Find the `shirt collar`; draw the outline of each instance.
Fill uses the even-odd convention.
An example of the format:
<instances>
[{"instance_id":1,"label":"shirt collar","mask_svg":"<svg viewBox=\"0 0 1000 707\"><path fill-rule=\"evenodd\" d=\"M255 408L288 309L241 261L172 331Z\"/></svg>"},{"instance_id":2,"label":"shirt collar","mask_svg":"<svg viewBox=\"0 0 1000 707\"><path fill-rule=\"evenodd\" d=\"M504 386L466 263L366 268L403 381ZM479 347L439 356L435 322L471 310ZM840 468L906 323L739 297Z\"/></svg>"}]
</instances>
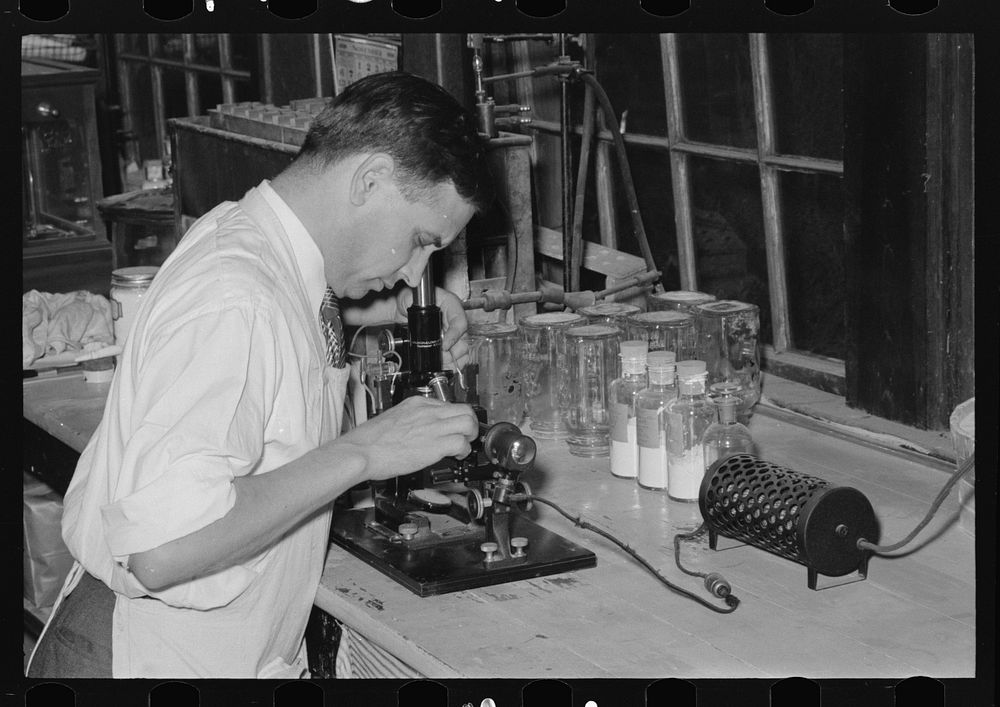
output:
<instances>
[{"instance_id":1,"label":"shirt collar","mask_svg":"<svg viewBox=\"0 0 1000 707\"><path fill-rule=\"evenodd\" d=\"M315 242L301 221L287 204L270 185L268 180L263 180L259 186L258 190L277 217L286 234L291 245L293 255L304 283L312 311L319 312L326 286L323 257Z\"/></svg>"}]
</instances>

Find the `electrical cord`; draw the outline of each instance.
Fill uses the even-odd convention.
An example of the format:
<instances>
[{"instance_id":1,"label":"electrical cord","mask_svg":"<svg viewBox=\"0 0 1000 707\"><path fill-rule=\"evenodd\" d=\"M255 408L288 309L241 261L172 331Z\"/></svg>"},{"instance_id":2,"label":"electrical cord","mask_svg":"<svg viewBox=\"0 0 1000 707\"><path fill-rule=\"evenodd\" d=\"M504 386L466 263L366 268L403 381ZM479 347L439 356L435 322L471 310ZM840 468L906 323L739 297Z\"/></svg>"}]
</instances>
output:
<instances>
[{"instance_id":1,"label":"electrical cord","mask_svg":"<svg viewBox=\"0 0 1000 707\"><path fill-rule=\"evenodd\" d=\"M974 452L963 462L944 485L928 511L918 525L904 538L898 542L887 545L876 545L863 538L857 540L857 547L877 554L885 554L897 550L912 541L933 517L953 486L960 478L974 467L975 457Z\"/></svg>"},{"instance_id":2,"label":"electrical cord","mask_svg":"<svg viewBox=\"0 0 1000 707\"><path fill-rule=\"evenodd\" d=\"M654 567L633 549L606 531L584 520L580 516L574 517L555 503L547 499L542 498L530 493L527 498L551 507L577 526L594 532L612 542L632 557L651 573L663 584L673 591L687 597L716 612L726 614L730 613L738 607L740 600L734 595L727 593L723 598L727 607L722 607L712 604L692 592L669 581Z\"/></svg>"}]
</instances>

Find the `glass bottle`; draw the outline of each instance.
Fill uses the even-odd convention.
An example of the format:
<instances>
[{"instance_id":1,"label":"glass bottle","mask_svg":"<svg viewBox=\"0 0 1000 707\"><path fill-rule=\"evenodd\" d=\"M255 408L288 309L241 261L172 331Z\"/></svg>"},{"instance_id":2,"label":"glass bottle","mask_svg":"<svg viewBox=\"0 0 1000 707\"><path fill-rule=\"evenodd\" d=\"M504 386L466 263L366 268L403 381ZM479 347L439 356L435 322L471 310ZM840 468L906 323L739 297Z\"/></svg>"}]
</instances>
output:
<instances>
[{"instance_id":1,"label":"glass bottle","mask_svg":"<svg viewBox=\"0 0 1000 707\"><path fill-rule=\"evenodd\" d=\"M706 430L716 420L716 410L706 394L707 372L705 362L698 360L687 360L676 363L678 397L666 407L668 459L668 496L675 500L689 502L698 501L700 485L706 469L703 443Z\"/></svg>"},{"instance_id":2,"label":"glass bottle","mask_svg":"<svg viewBox=\"0 0 1000 707\"><path fill-rule=\"evenodd\" d=\"M622 364L621 377L614 379L609 385L609 399L611 403L610 469L613 475L620 478L636 479L638 471L637 431L635 413L635 394L647 386L647 380L645 367L648 344L647 340L628 340L620 343Z\"/></svg>"},{"instance_id":3,"label":"glass bottle","mask_svg":"<svg viewBox=\"0 0 1000 707\"><path fill-rule=\"evenodd\" d=\"M636 398L637 441L638 449L638 469L637 482L643 488L662 491L668 489L668 467L665 407L676 398L675 373L675 353L666 351L657 351L648 353L647 364L648 387L638 392Z\"/></svg>"},{"instance_id":4,"label":"glass bottle","mask_svg":"<svg viewBox=\"0 0 1000 707\"><path fill-rule=\"evenodd\" d=\"M736 411L741 399L737 395L740 389L739 385L731 382L720 382L710 386L710 398L714 403L718 411L718 420L710 425L705 434L703 443L706 469L717 460L741 453L755 454L755 446L750 432L746 426L736 420Z\"/></svg>"}]
</instances>

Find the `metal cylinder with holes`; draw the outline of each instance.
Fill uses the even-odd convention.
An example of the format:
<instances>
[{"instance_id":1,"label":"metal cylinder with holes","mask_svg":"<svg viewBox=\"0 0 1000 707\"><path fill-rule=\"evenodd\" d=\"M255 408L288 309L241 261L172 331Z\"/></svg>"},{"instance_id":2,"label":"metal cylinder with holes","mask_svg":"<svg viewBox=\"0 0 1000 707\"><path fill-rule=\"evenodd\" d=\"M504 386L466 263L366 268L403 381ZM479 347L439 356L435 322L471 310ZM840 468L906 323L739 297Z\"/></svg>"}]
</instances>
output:
<instances>
[{"instance_id":1,"label":"metal cylinder with holes","mask_svg":"<svg viewBox=\"0 0 1000 707\"><path fill-rule=\"evenodd\" d=\"M756 547L806 566L809 587L816 590L817 574L838 578L856 571L864 578L870 553L859 548L856 542L862 538L877 544L879 537L879 524L871 504L861 492L851 487L834 486L825 480L766 461L750 454L736 454L713 463L706 472L700 488L699 506L708 530L710 548L716 549L719 535Z\"/></svg>"}]
</instances>

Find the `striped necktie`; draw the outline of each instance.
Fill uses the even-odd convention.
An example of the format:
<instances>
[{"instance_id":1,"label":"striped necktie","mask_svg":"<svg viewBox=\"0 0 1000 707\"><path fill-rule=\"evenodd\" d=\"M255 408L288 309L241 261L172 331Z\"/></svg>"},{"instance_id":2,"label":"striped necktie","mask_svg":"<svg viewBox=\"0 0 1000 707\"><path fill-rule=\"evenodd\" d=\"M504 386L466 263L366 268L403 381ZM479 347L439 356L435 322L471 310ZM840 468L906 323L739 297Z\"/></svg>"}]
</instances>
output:
<instances>
[{"instance_id":1,"label":"striped necktie","mask_svg":"<svg viewBox=\"0 0 1000 707\"><path fill-rule=\"evenodd\" d=\"M345 365L346 355L344 340L343 326L340 313L339 301L332 289L328 286L325 291L320 310L320 318L321 326L326 342L326 361L330 365L339 369Z\"/></svg>"}]
</instances>

